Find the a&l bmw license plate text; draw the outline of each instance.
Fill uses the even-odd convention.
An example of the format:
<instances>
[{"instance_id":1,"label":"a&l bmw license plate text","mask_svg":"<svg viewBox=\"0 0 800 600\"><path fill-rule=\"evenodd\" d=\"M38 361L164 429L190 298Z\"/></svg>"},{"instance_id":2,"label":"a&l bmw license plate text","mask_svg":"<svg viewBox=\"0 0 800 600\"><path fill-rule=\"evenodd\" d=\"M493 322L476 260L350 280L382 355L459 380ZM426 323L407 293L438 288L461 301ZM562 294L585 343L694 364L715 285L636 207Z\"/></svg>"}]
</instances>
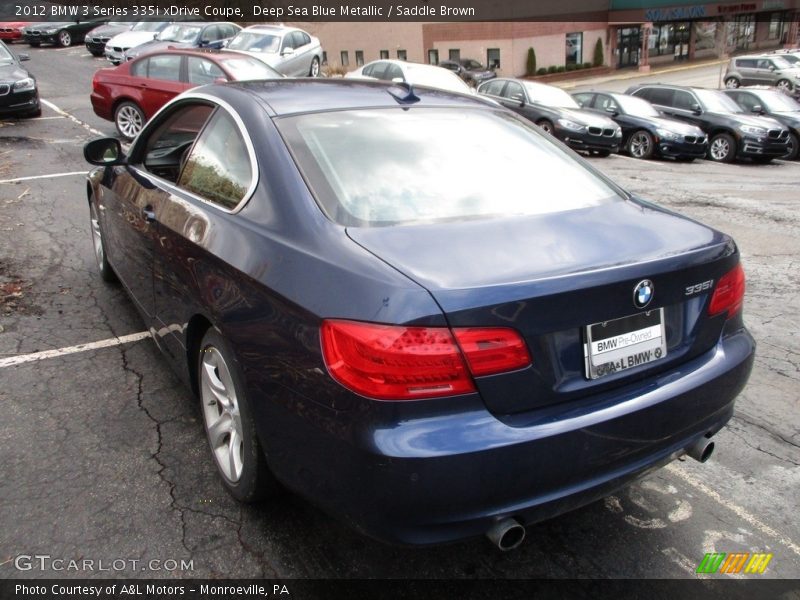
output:
<instances>
[{"instance_id":1,"label":"a&l bmw license plate text","mask_svg":"<svg viewBox=\"0 0 800 600\"><path fill-rule=\"evenodd\" d=\"M587 326L585 340L586 376L590 379L595 379L614 373L661 359L666 356L666 342L663 307L634 315Z\"/></svg>"}]
</instances>

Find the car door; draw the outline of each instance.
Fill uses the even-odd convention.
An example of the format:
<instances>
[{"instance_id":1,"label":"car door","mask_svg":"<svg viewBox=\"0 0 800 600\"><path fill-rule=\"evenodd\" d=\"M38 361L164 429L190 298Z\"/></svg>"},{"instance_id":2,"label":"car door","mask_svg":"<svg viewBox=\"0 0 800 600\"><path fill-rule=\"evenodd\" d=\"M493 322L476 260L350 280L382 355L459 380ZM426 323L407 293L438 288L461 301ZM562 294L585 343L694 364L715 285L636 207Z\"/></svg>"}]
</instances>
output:
<instances>
[{"instance_id":1,"label":"car door","mask_svg":"<svg viewBox=\"0 0 800 600\"><path fill-rule=\"evenodd\" d=\"M305 76L309 74L313 57L311 39L309 35L301 31L296 31L292 33L294 39L295 55L295 59L297 62L298 75Z\"/></svg>"},{"instance_id":2,"label":"car door","mask_svg":"<svg viewBox=\"0 0 800 600\"><path fill-rule=\"evenodd\" d=\"M756 67L754 70L754 75L751 83L758 85L773 85L775 78L775 68L772 62L768 59L758 59L756 62Z\"/></svg>"},{"instance_id":3,"label":"car door","mask_svg":"<svg viewBox=\"0 0 800 600\"><path fill-rule=\"evenodd\" d=\"M146 78L141 79L138 84L142 89L142 109L149 120L162 106L179 94L192 86L188 83L183 75L184 56L179 54L167 53L150 56L147 60Z\"/></svg>"},{"instance_id":4,"label":"car door","mask_svg":"<svg viewBox=\"0 0 800 600\"><path fill-rule=\"evenodd\" d=\"M192 56L187 56L187 79L190 86L192 87L214 83L220 79L225 80L229 79L223 70L211 60L202 57Z\"/></svg>"},{"instance_id":5,"label":"car door","mask_svg":"<svg viewBox=\"0 0 800 600\"><path fill-rule=\"evenodd\" d=\"M741 85L752 85L758 81L757 59L739 58L741 59L736 59L736 67L741 77Z\"/></svg>"},{"instance_id":6,"label":"car door","mask_svg":"<svg viewBox=\"0 0 800 600\"><path fill-rule=\"evenodd\" d=\"M572 94L577 102L581 105L581 108L592 110L594 110L593 106L595 94L591 92L584 92L580 93Z\"/></svg>"}]
</instances>

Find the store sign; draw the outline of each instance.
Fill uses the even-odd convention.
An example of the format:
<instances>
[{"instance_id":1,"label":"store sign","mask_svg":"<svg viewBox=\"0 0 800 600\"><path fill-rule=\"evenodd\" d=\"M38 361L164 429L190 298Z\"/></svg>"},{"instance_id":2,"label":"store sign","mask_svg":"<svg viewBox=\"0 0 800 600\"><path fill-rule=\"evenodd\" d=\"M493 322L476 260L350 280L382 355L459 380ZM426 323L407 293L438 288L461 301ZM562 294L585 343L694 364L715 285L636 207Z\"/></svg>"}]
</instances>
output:
<instances>
[{"instance_id":1,"label":"store sign","mask_svg":"<svg viewBox=\"0 0 800 600\"><path fill-rule=\"evenodd\" d=\"M656 22L684 20L706 17L706 5L681 7L666 9L649 9L645 11L645 21Z\"/></svg>"},{"instance_id":2,"label":"store sign","mask_svg":"<svg viewBox=\"0 0 800 600\"><path fill-rule=\"evenodd\" d=\"M764 0L762 4L762 10L785 9L785 4L784 0Z\"/></svg>"},{"instance_id":3,"label":"store sign","mask_svg":"<svg viewBox=\"0 0 800 600\"><path fill-rule=\"evenodd\" d=\"M753 12L757 11L757 3L740 3L742 4L724 5L717 6L718 14L725 14L749 12Z\"/></svg>"}]
</instances>

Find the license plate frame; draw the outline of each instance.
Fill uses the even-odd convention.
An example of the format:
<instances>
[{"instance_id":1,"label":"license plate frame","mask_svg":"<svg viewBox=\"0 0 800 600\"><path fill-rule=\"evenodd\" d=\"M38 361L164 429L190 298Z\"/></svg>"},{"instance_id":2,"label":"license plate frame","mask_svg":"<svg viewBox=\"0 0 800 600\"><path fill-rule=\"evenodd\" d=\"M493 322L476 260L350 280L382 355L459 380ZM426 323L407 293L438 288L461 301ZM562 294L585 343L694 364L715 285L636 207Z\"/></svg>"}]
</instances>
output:
<instances>
[{"instance_id":1,"label":"license plate frame","mask_svg":"<svg viewBox=\"0 0 800 600\"><path fill-rule=\"evenodd\" d=\"M666 331L664 320L664 307L615 319L591 324L584 327L584 339L585 377L590 380L600 379L615 373L662 360L667 356Z\"/></svg>"}]
</instances>

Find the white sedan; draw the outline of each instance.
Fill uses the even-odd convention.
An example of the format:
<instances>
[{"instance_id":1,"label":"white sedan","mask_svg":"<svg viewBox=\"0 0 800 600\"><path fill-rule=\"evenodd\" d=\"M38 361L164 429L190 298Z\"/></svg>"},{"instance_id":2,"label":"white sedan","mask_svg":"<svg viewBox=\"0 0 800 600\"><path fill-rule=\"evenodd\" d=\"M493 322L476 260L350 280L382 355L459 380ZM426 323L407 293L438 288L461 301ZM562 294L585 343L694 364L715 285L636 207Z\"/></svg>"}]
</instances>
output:
<instances>
[{"instance_id":1,"label":"white sedan","mask_svg":"<svg viewBox=\"0 0 800 600\"><path fill-rule=\"evenodd\" d=\"M414 85L418 85L441 89L460 93L473 94L474 90L467 85L461 78L446 69L436 66L389 59L371 62L345 75L348 78L373 79L388 81L403 81Z\"/></svg>"}]
</instances>

